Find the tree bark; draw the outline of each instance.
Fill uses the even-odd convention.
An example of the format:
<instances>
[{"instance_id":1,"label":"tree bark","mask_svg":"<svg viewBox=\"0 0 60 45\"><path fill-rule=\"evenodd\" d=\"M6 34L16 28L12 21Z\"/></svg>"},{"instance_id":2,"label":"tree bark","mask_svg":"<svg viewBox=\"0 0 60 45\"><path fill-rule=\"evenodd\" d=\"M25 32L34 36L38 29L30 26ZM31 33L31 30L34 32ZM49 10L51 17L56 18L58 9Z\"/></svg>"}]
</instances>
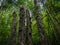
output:
<instances>
[{"instance_id":1,"label":"tree bark","mask_svg":"<svg viewBox=\"0 0 60 45\"><path fill-rule=\"evenodd\" d=\"M9 41L9 45L16 45L16 12L14 12L13 15L13 20L12 25L11 36Z\"/></svg>"},{"instance_id":2,"label":"tree bark","mask_svg":"<svg viewBox=\"0 0 60 45\"><path fill-rule=\"evenodd\" d=\"M37 0L34 0L34 4L35 10L35 17L37 22L38 30L39 34L41 38L41 45L45 45L45 36L44 32L41 21L39 14L40 16L39 11L37 4Z\"/></svg>"},{"instance_id":3,"label":"tree bark","mask_svg":"<svg viewBox=\"0 0 60 45\"><path fill-rule=\"evenodd\" d=\"M29 10L26 10L26 15L27 21L26 32L26 45L32 45L32 35L31 24L31 19Z\"/></svg>"},{"instance_id":4,"label":"tree bark","mask_svg":"<svg viewBox=\"0 0 60 45\"><path fill-rule=\"evenodd\" d=\"M21 6L20 9L20 15L19 26L19 33L18 31L19 40L18 45L26 45L24 44L25 40L24 42L24 36L25 24L25 10L23 6Z\"/></svg>"}]
</instances>

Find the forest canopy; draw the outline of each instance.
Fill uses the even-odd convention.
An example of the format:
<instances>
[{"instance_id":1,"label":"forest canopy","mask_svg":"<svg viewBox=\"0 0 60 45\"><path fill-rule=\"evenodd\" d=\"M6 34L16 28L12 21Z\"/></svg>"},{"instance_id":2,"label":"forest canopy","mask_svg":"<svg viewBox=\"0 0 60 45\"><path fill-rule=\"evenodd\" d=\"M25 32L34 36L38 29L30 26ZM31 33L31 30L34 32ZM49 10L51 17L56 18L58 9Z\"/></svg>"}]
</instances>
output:
<instances>
[{"instance_id":1,"label":"forest canopy","mask_svg":"<svg viewBox=\"0 0 60 45\"><path fill-rule=\"evenodd\" d=\"M0 45L60 45L60 0L0 0Z\"/></svg>"}]
</instances>

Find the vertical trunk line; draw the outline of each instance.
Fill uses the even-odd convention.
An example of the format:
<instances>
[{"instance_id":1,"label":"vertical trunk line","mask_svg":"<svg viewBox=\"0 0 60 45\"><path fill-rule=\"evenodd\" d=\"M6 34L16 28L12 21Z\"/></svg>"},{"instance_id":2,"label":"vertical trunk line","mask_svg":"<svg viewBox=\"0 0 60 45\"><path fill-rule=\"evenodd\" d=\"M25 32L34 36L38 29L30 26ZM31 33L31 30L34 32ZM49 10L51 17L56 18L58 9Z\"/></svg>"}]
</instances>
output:
<instances>
[{"instance_id":1,"label":"vertical trunk line","mask_svg":"<svg viewBox=\"0 0 60 45\"><path fill-rule=\"evenodd\" d=\"M45 36L44 32L41 21L39 14L40 16L39 11L37 3L37 0L34 0L34 4L35 10L35 17L37 22L38 30L39 34L41 38L41 45L46 45L45 42Z\"/></svg>"},{"instance_id":2,"label":"vertical trunk line","mask_svg":"<svg viewBox=\"0 0 60 45\"><path fill-rule=\"evenodd\" d=\"M26 45L24 44L25 40L24 42L24 36L25 24L25 10L23 6L21 6L20 9L20 15L19 26L19 33L18 31L19 40L18 45Z\"/></svg>"},{"instance_id":3,"label":"vertical trunk line","mask_svg":"<svg viewBox=\"0 0 60 45\"><path fill-rule=\"evenodd\" d=\"M26 14L27 22L26 33L26 45L32 45L32 34L31 23L31 19L29 10L26 10Z\"/></svg>"},{"instance_id":4,"label":"vertical trunk line","mask_svg":"<svg viewBox=\"0 0 60 45\"><path fill-rule=\"evenodd\" d=\"M9 41L9 45L16 45L16 15L17 15L15 11L13 14L13 20L12 25L11 36Z\"/></svg>"}]
</instances>

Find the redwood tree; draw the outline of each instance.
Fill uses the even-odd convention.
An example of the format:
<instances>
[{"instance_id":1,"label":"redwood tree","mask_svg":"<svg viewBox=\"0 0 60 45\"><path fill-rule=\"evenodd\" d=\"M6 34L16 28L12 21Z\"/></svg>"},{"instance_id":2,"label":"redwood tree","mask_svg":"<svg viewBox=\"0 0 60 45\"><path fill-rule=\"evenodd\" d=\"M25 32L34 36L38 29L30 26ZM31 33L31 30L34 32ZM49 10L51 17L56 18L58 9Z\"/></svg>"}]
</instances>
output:
<instances>
[{"instance_id":1,"label":"redwood tree","mask_svg":"<svg viewBox=\"0 0 60 45\"><path fill-rule=\"evenodd\" d=\"M38 31L41 38L41 45L45 45L45 36L44 32L41 21L40 16L39 9L37 4L37 0L34 0L34 5L35 11L34 9L35 13L35 17L37 22Z\"/></svg>"},{"instance_id":2,"label":"redwood tree","mask_svg":"<svg viewBox=\"0 0 60 45\"><path fill-rule=\"evenodd\" d=\"M21 6L20 9L20 14L19 25L19 30L18 34L19 38L18 37L19 41L18 45L26 45L24 44L25 40L24 42L24 36L25 24L25 10L23 6Z\"/></svg>"},{"instance_id":3,"label":"redwood tree","mask_svg":"<svg viewBox=\"0 0 60 45\"><path fill-rule=\"evenodd\" d=\"M32 35L31 24L31 19L29 10L26 10L26 18L27 22L26 31L26 45L32 45Z\"/></svg>"},{"instance_id":4,"label":"redwood tree","mask_svg":"<svg viewBox=\"0 0 60 45\"><path fill-rule=\"evenodd\" d=\"M16 12L14 12L13 15L13 19L12 26L11 35L9 41L9 45L16 45Z\"/></svg>"}]
</instances>

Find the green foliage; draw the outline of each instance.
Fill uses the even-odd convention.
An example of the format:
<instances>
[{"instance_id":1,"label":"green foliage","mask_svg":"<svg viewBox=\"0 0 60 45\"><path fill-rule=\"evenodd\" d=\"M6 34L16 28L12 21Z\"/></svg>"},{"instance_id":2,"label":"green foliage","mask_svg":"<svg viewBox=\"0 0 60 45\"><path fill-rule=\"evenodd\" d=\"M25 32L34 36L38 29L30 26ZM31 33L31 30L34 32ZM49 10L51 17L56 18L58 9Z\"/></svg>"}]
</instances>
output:
<instances>
[{"instance_id":1,"label":"green foliage","mask_svg":"<svg viewBox=\"0 0 60 45\"><path fill-rule=\"evenodd\" d=\"M11 32L9 31L11 31L12 23L12 15L15 8L15 10L17 14L17 19L16 17L17 23L17 28L16 26L17 30L16 37L17 37L16 41L18 42L18 34L19 20L19 7L17 6L24 5L24 7L31 10L32 14L32 25L31 23L32 29L32 35L33 45L39 45L39 40L40 42L39 37L39 32L38 31L36 22L34 14L36 14L32 11L34 11L34 2L31 0L18 0L16 7L14 7L14 9L12 8L12 0L8 0L8 2L4 7L3 5L3 9L0 13L0 44L3 45L7 45L8 40ZM58 34L57 35L56 30L53 23L48 15L49 15L46 11L44 7L43 12L40 11L40 17L42 18L43 16L43 18L42 20L41 18L42 22L45 32L47 40L52 40L53 42L56 41L56 43L60 42L60 40ZM49 7L49 10L52 6L53 8L54 13L51 11L49 11L53 13L50 15L54 16L54 17L57 21L60 26L60 0L59 2L52 0L47 0L46 5L51 7ZM48 16L46 16L46 15L47 15ZM56 34L56 35L55 36L55 34ZM45 17L44 17L44 16L45 16Z\"/></svg>"}]
</instances>

